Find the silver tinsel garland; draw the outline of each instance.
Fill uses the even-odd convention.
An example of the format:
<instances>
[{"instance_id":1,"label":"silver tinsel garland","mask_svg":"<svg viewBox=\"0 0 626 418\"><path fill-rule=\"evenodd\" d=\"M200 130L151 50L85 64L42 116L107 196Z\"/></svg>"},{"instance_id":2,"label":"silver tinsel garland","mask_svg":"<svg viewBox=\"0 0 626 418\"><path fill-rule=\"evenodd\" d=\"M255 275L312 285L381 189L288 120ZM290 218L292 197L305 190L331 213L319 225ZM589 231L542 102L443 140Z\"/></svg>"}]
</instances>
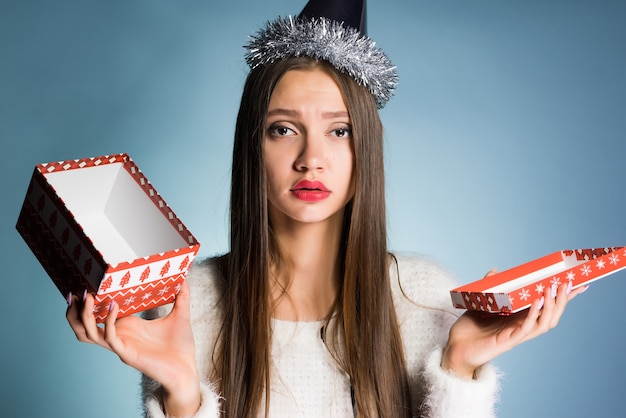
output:
<instances>
[{"instance_id":1,"label":"silver tinsel garland","mask_svg":"<svg viewBox=\"0 0 626 418\"><path fill-rule=\"evenodd\" d=\"M306 56L320 60L325 60L339 70L349 75L361 85L367 88L375 98L379 109L383 107L391 97L398 81L397 70L382 50L376 47L375 42L368 37L361 35L359 31L336 21L324 18L298 19L291 17L280 18L269 22L256 34L250 37L250 41L244 46L248 51L244 57L251 69L291 56Z\"/></svg>"}]
</instances>

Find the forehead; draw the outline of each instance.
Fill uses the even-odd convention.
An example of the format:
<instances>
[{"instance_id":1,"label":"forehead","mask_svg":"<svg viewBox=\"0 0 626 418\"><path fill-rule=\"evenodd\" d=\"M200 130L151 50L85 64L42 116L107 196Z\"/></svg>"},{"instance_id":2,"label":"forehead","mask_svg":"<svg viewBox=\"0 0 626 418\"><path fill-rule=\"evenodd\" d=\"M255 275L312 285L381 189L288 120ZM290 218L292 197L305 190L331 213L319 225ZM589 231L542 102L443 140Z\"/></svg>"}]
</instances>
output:
<instances>
[{"instance_id":1,"label":"forehead","mask_svg":"<svg viewBox=\"0 0 626 418\"><path fill-rule=\"evenodd\" d=\"M333 77L324 70L318 67L310 69L293 69L288 71L280 78L273 91L270 99L269 110L278 106L302 106L306 104L314 104L318 106L346 109L344 98L339 86Z\"/></svg>"}]
</instances>

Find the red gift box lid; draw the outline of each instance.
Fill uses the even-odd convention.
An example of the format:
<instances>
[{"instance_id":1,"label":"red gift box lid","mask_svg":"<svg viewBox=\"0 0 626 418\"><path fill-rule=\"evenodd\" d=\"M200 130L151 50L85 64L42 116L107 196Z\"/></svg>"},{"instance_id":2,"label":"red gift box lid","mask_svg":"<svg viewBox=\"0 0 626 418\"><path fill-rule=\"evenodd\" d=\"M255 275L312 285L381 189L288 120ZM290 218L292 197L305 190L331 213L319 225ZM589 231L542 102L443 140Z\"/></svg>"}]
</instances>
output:
<instances>
[{"instance_id":1,"label":"red gift box lid","mask_svg":"<svg viewBox=\"0 0 626 418\"><path fill-rule=\"evenodd\" d=\"M559 251L456 288L451 291L452 304L457 308L507 314L520 311L530 306L532 302L542 296L546 288L559 285L567 281L571 282L573 289L600 279L621 270L626 268L626 249L622 247L609 247L604 248L569 250Z\"/></svg>"}]
</instances>

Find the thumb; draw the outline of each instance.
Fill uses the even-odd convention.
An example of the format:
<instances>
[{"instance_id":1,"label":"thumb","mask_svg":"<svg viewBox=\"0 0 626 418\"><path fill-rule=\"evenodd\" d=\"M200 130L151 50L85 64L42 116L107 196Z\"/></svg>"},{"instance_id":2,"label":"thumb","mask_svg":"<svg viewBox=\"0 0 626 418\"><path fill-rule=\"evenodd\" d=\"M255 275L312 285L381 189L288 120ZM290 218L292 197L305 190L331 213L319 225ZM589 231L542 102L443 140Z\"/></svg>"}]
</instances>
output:
<instances>
[{"instance_id":1,"label":"thumb","mask_svg":"<svg viewBox=\"0 0 626 418\"><path fill-rule=\"evenodd\" d=\"M488 277L494 275L498 273L498 271L496 267L493 267L486 273L484 277Z\"/></svg>"},{"instance_id":2,"label":"thumb","mask_svg":"<svg viewBox=\"0 0 626 418\"><path fill-rule=\"evenodd\" d=\"M188 284L186 279L184 279L181 284L178 292L175 298L174 305L169 315L173 315L180 316L185 318L189 318L190 314L190 294Z\"/></svg>"}]
</instances>

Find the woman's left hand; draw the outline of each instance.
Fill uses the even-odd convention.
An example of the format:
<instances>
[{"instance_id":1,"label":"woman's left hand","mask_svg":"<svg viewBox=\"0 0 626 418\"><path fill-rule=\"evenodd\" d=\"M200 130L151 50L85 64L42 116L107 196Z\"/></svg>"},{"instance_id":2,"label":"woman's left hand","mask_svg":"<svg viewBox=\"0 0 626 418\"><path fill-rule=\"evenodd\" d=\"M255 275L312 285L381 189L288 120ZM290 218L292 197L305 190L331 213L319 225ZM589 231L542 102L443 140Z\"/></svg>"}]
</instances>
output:
<instances>
[{"instance_id":1,"label":"woman's left hand","mask_svg":"<svg viewBox=\"0 0 626 418\"><path fill-rule=\"evenodd\" d=\"M529 309L510 315L487 314L479 311L466 311L451 327L447 344L443 351L442 366L443 370L449 370L462 377L472 378L479 367L491 361L501 354L556 327L569 301L587 288L583 287L571 291L570 282L561 284L558 288L546 288L543 297L534 301Z\"/></svg>"}]
</instances>

